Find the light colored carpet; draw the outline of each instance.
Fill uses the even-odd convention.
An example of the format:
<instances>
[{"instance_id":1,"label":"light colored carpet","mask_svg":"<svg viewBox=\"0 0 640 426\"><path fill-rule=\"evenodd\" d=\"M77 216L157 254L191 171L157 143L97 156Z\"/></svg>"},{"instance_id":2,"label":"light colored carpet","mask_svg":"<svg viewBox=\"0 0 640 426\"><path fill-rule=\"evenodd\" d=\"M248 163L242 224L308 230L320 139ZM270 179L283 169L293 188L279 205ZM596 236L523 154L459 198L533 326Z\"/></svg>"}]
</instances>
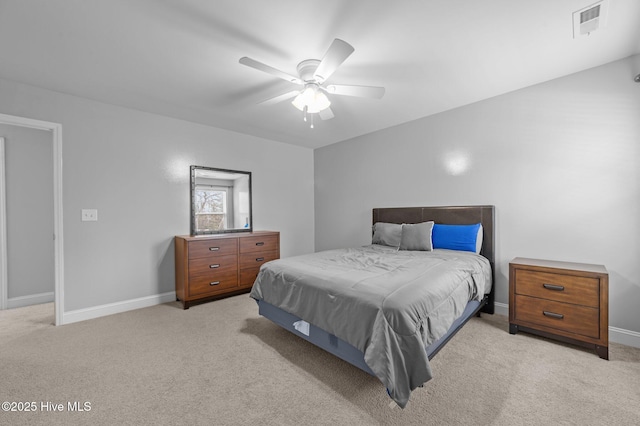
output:
<instances>
[{"instance_id":1,"label":"light colored carpet","mask_svg":"<svg viewBox=\"0 0 640 426\"><path fill-rule=\"evenodd\" d=\"M286 425L316 424L479 425L633 425L640 419L640 350L616 344L610 345L610 361L603 361L590 351L525 334L509 335L507 319L498 315L472 319L432 361L435 378L414 392L406 409L392 408L381 382L258 316L256 303L245 294L182 310L176 302L54 328L52 308L34 307L0 312L0 401L36 402L37 412L0 412L0 424L21 425L93 424ZM90 403L90 411L68 412L68 402ZM64 412L42 411L47 402L64 405Z\"/></svg>"}]
</instances>

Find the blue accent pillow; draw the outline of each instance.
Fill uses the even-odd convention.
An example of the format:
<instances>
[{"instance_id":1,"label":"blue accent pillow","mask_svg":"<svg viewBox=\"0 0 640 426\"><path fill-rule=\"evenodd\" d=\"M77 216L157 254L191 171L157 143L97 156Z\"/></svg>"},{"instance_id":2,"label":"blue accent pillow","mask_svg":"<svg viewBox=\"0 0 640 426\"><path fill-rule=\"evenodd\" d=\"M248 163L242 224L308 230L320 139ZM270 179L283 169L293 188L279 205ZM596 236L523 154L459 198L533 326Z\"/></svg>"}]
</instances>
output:
<instances>
[{"instance_id":1,"label":"blue accent pillow","mask_svg":"<svg viewBox=\"0 0 640 426\"><path fill-rule=\"evenodd\" d=\"M434 249L445 249L474 252L479 253L482 243L482 228L480 223L469 225L457 225L435 224L432 231L432 244Z\"/></svg>"}]
</instances>

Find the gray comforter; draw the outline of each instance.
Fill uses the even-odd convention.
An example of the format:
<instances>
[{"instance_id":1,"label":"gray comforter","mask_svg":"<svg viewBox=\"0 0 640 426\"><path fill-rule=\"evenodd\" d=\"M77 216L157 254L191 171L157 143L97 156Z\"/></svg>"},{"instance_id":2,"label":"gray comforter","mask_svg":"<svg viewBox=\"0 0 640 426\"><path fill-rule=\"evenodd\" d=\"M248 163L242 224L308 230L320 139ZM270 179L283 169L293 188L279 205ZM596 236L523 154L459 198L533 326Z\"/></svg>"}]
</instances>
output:
<instances>
[{"instance_id":1,"label":"gray comforter","mask_svg":"<svg viewBox=\"0 0 640 426\"><path fill-rule=\"evenodd\" d=\"M251 291L251 298L264 301L296 316L351 344L363 352L366 363L386 387L390 395L401 408L407 404L411 391L431 379L432 375L425 348L444 334L462 313L469 300L480 300L491 288L491 270L487 259L475 253L445 250L423 251L402 251L381 245L372 245L360 248L338 249L276 260L263 265Z\"/></svg>"}]
</instances>

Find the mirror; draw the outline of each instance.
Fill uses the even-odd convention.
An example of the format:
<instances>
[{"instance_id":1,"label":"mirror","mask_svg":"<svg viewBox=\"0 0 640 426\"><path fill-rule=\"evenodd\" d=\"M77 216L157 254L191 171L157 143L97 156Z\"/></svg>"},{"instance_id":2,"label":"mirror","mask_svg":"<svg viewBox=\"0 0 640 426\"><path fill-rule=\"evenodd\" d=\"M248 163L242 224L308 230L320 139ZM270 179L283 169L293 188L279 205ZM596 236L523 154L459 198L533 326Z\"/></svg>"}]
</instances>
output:
<instances>
[{"instance_id":1,"label":"mirror","mask_svg":"<svg viewBox=\"0 0 640 426\"><path fill-rule=\"evenodd\" d=\"M237 232L252 232L251 172L247 172L196 166L190 166L191 174L191 235Z\"/></svg>"}]
</instances>

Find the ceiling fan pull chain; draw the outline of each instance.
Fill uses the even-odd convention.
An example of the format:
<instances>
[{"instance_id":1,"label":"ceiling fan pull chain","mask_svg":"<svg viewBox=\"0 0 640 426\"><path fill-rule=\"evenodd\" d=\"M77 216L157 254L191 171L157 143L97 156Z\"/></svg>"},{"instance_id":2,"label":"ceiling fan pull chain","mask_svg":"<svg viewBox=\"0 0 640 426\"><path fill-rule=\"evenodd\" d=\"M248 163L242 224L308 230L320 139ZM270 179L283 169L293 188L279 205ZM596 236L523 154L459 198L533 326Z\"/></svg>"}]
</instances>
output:
<instances>
[{"instance_id":1,"label":"ceiling fan pull chain","mask_svg":"<svg viewBox=\"0 0 640 426\"><path fill-rule=\"evenodd\" d=\"M314 114L311 114L310 117L310 123L311 121L310 128L312 128L313 130L314 126Z\"/></svg>"},{"instance_id":2,"label":"ceiling fan pull chain","mask_svg":"<svg viewBox=\"0 0 640 426\"><path fill-rule=\"evenodd\" d=\"M303 109L303 119L306 123L307 121L307 113L308 107L305 105Z\"/></svg>"}]
</instances>

